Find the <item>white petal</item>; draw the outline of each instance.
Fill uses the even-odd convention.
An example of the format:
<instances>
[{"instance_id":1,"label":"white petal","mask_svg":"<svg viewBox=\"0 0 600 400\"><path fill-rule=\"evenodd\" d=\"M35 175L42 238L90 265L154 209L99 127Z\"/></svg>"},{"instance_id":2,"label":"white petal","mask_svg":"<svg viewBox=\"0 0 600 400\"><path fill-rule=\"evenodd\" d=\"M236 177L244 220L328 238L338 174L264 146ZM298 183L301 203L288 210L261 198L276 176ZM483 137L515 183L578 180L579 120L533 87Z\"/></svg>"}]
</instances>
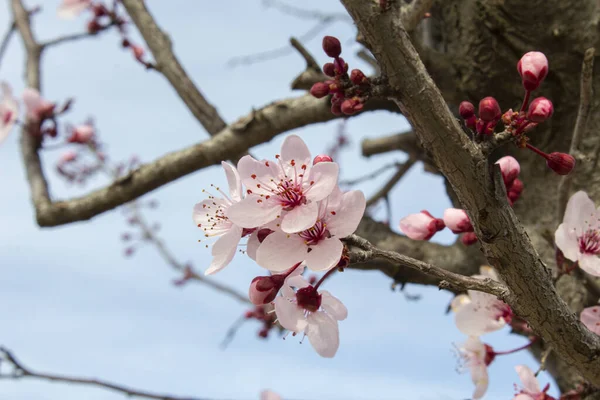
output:
<instances>
[{"instance_id":1,"label":"white petal","mask_svg":"<svg viewBox=\"0 0 600 400\"><path fill-rule=\"evenodd\" d=\"M580 317L582 323L591 331L599 335L600 335L600 306L595 306L586 308L581 312Z\"/></svg>"},{"instance_id":2,"label":"white petal","mask_svg":"<svg viewBox=\"0 0 600 400\"><path fill-rule=\"evenodd\" d=\"M475 390L473 394L473 399L476 400L482 398L486 392L488 387L489 382L487 368L485 364L477 365L471 368L471 378L475 386Z\"/></svg>"},{"instance_id":3,"label":"white petal","mask_svg":"<svg viewBox=\"0 0 600 400\"><path fill-rule=\"evenodd\" d=\"M577 261L579 252L579 245L576 232L574 229L569 229L565 223L561 223L555 233L555 242L557 246L563 253L566 258L572 261Z\"/></svg>"},{"instance_id":4,"label":"white petal","mask_svg":"<svg viewBox=\"0 0 600 400\"><path fill-rule=\"evenodd\" d=\"M579 254L579 264L580 268L589 274L595 276L600 276L600 257L590 254Z\"/></svg>"},{"instance_id":5,"label":"white petal","mask_svg":"<svg viewBox=\"0 0 600 400\"><path fill-rule=\"evenodd\" d=\"M327 222L327 227L331 234L336 236L341 239L355 232L364 214L366 203L364 195L360 190L354 190L344 193L342 196L339 206L334 209L328 208L327 213L325 218Z\"/></svg>"},{"instance_id":6,"label":"white petal","mask_svg":"<svg viewBox=\"0 0 600 400\"><path fill-rule=\"evenodd\" d=\"M71 19L77 16L83 12L90 4L90 0L63 0L59 6L57 12L58 17L62 19Z\"/></svg>"},{"instance_id":7,"label":"white petal","mask_svg":"<svg viewBox=\"0 0 600 400\"><path fill-rule=\"evenodd\" d=\"M305 189L305 194L308 200L319 201L330 195L335 187L336 187L339 173L339 167L337 163L331 162L322 162L313 166L308 179L304 181L308 183L308 189Z\"/></svg>"},{"instance_id":8,"label":"white petal","mask_svg":"<svg viewBox=\"0 0 600 400\"><path fill-rule=\"evenodd\" d=\"M228 206L224 199L217 198L215 199L206 199L201 202L196 204L193 209L192 216L194 223L205 232L208 236L217 236L226 232L233 224L227 219L223 217L223 210Z\"/></svg>"},{"instance_id":9,"label":"white petal","mask_svg":"<svg viewBox=\"0 0 600 400\"><path fill-rule=\"evenodd\" d=\"M293 209L282 216L281 226L281 230L287 233L292 233L304 231L314 226L318 216L318 204L315 202L308 202L308 203L294 207Z\"/></svg>"},{"instance_id":10,"label":"white petal","mask_svg":"<svg viewBox=\"0 0 600 400\"><path fill-rule=\"evenodd\" d=\"M579 191L572 195L568 202L563 220L563 222L568 229L577 228L579 234L586 230L590 223L595 221L596 208L594 202L588 196L586 192L582 191Z\"/></svg>"},{"instance_id":11,"label":"white petal","mask_svg":"<svg viewBox=\"0 0 600 400\"><path fill-rule=\"evenodd\" d=\"M308 177L312 164L311 155L307 146L299 136L295 135L288 135L282 144L281 151L281 159L286 173L288 177L293 178L295 177L294 169L296 169L296 174L301 173L305 173ZM303 171L302 165L307 166ZM295 166L291 166L292 162Z\"/></svg>"},{"instance_id":12,"label":"white petal","mask_svg":"<svg viewBox=\"0 0 600 400\"><path fill-rule=\"evenodd\" d=\"M328 315L332 316L335 320L343 320L347 318L348 312L345 306L340 300L333 296L327 291L320 291L321 297L322 295L321 307L326 311Z\"/></svg>"},{"instance_id":13,"label":"white petal","mask_svg":"<svg viewBox=\"0 0 600 400\"><path fill-rule=\"evenodd\" d=\"M308 325L305 332L311 344L318 354L323 357L330 358L334 356L339 348L339 337L338 322L333 318L322 312L315 312L308 315Z\"/></svg>"},{"instance_id":14,"label":"white petal","mask_svg":"<svg viewBox=\"0 0 600 400\"><path fill-rule=\"evenodd\" d=\"M464 304L455 314L455 323L458 329L463 333L470 336L478 336L500 329L505 325L504 321L495 319L495 317L491 317L487 309L474 302Z\"/></svg>"},{"instance_id":15,"label":"white petal","mask_svg":"<svg viewBox=\"0 0 600 400\"><path fill-rule=\"evenodd\" d=\"M323 271L328 270L336 266L341 258L343 249L343 244L338 238L329 238L319 241L316 245L310 246L311 250L305 257L306 263L308 268L314 271Z\"/></svg>"},{"instance_id":16,"label":"white petal","mask_svg":"<svg viewBox=\"0 0 600 400\"><path fill-rule=\"evenodd\" d=\"M254 231L249 237L247 242L246 253L252 260L256 261L256 254L259 247L261 243L259 242L258 237L257 231Z\"/></svg>"},{"instance_id":17,"label":"white petal","mask_svg":"<svg viewBox=\"0 0 600 400\"><path fill-rule=\"evenodd\" d=\"M307 321L304 315L304 310L298 307L297 304L291 302L287 299L281 296L277 296L274 301L276 317L282 327L293 332L299 332L305 329L307 325Z\"/></svg>"},{"instance_id":18,"label":"white petal","mask_svg":"<svg viewBox=\"0 0 600 400\"><path fill-rule=\"evenodd\" d=\"M534 398L526 394L522 393L520 394L519 394L512 400L535 400Z\"/></svg>"},{"instance_id":19,"label":"white petal","mask_svg":"<svg viewBox=\"0 0 600 400\"><path fill-rule=\"evenodd\" d=\"M237 246L241 238L242 228L232 225L230 231L220 237L213 245L212 250L213 259L211 264L205 272L205 275L213 274L221 270L229 264L237 251Z\"/></svg>"},{"instance_id":20,"label":"white petal","mask_svg":"<svg viewBox=\"0 0 600 400\"><path fill-rule=\"evenodd\" d=\"M228 182L230 196L232 201L237 202L242 199L242 185L240 177L238 172L236 168L232 165L224 161L221 162L221 163L225 171Z\"/></svg>"},{"instance_id":21,"label":"white petal","mask_svg":"<svg viewBox=\"0 0 600 400\"><path fill-rule=\"evenodd\" d=\"M248 229L261 226L275 220L282 210L281 206L271 199L267 199L253 194L248 196L239 202L233 204L227 208L226 215L234 224Z\"/></svg>"},{"instance_id":22,"label":"white petal","mask_svg":"<svg viewBox=\"0 0 600 400\"><path fill-rule=\"evenodd\" d=\"M264 160L259 161L248 155L246 155L239 160L237 170L242 182L251 193L259 194L272 195L270 188L275 188L275 186L272 182L272 180L279 181L277 167L275 162Z\"/></svg>"},{"instance_id":23,"label":"white petal","mask_svg":"<svg viewBox=\"0 0 600 400\"><path fill-rule=\"evenodd\" d=\"M520 378L522 383L525 390L533 394L540 393L540 389L539 384L535 376L533 371L528 367L524 365L517 365L515 368Z\"/></svg>"},{"instance_id":24,"label":"white petal","mask_svg":"<svg viewBox=\"0 0 600 400\"><path fill-rule=\"evenodd\" d=\"M285 284L295 288L298 289L306 287L310 285L308 281L303 277L299 275L294 275L296 276L290 276L285 280Z\"/></svg>"},{"instance_id":25,"label":"white petal","mask_svg":"<svg viewBox=\"0 0 600 400\"><path fill-rule=\"evenodd\" d=\"M257 263L262 267L270 270L274 272L282 272L290 268L297 263L304 261L308 249L301 238L294 234L286 234L282 232L274 232L265 238L257 252Z\"/></svg>"}]
</instances>

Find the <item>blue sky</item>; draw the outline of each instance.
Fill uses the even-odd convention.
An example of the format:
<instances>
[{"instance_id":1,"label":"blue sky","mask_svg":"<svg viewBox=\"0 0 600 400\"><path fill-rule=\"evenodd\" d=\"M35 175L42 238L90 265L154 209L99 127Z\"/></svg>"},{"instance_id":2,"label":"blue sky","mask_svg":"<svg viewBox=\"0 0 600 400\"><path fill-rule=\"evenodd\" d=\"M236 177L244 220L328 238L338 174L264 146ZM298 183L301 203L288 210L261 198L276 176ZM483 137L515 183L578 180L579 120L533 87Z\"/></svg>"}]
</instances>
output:
<instances>
[{"instance_id":1,"label":"blue sky","mask_svg":"<svg viewBox=\"0 0 600 400\"><path fill-rule=\"evenodd\" d=\"M202 285L172 286L171 280L178 277L151 247L140 248L132 259L124 259L120 234L128 229L122 211L110 211L89 221L49 229L36 226L18 148L16 130L0 148L0 180L4 195L0 197L0 303L0 343L13 350L30 367L41 371L97 377L152 391L218 399L256 399L262 389L271 388L287 399L468 399L473 390L468 374L458 374L452 343L464 340L444 311L452 296L436 289L408 285L408 293L423 295L420 301L408 302L401 293L390 291L390 280L379 272L349 271L327 282L326 288L348 305L349 317L340 324L341 346L334 360L320 359L307 342L299 346L297 338L258 340L258 323L246 323L226 350L218 347L229 327L246 309L237 302ZM64 119L76 123L92 115L113 161L136 155L144 162L203 140L208 136L160 74L146 71L119 47L118 35L111 32L98 38L62 45L44 55L43 93L51 100L76 99L74 110ZM301 36L311 23L264 7L260 0L215 1L147 0L148 6L175 43L174 49L189 74L228 122L276 99L298 95L288 85L304 67L304 61L294 53L273 61L234 68L226 67L230 58L287 45L290 35ZM209 251L196 242L202 236L190 219L193 205L204 198L201 189L226 182L221 168L213 167L194 173L143 197L158 200L160 207L144 215L162 224L160 235L181 261L191 261L200 271L209 264ZM341 156L342 178L352 178L391 161L404 159L401 153L362 159L358 149L361 139L389 134L408 128L402 117L380 112L349 120L346 127L354 145ZM419 165L392 191L392 227L403 215L425 209L439 216L449 204L440 178L425 174ZM88 399L118 400L126 397L99 389L29 381L0 381L0 396L14 400ZM537 367L528 353L499 357L490 368L491 382L486 399L510 399L517 376L512 366L522 363ZM35 31L42 40L84 29L85 17L70 22L56 19L57 0L43 1L44 11L34 18ZM8 80L19 94L23 88L23 54L19 38L14 38L0 66L0 80ZM43 156L53 198L67 198L108 183L100 177L84 187L65 184L52 171L58 152L49 152ZM265 272L241 256L215 278L245 292L252 277ZM297 130L316 154L334 140L339 121ZM356 32L351 24L338 21L323 32L343 38L344 56L352 67L369 68L352 55L359 47L350 41ZM508 350L525 342L523 338L509 336L506 330L484 338L498 350ZM252 150L259 157L273 157L285 136ZM303 6L343 12L340 3L305 0ZM326 61L317 38L305 44L322 64ZM368 194L377 190L387 175L358 187ZM10 13L0 7L0 32L8 26ZM453 235L441 234L437 239L450 244Z\"/></svg>"}]
</instances>

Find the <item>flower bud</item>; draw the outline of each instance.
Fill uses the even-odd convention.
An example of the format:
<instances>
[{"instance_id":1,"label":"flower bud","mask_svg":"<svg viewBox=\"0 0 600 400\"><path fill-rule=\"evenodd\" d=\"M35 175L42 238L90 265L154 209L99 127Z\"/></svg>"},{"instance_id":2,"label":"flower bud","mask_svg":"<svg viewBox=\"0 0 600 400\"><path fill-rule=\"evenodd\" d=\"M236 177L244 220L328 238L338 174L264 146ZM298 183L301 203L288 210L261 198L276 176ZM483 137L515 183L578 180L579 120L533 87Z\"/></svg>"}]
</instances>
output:
<instances>
[{"instance_id":1,"label":"flower bud","mask_svg":"<svg viewBox=\"0 0 600 400\"><path fill-rule=\"evenodd\" d=\"M311 312L316 312L320 308L322 297L318 292L313 286L307 286L297 290L296 295L297 302L298 306L303 308Z\"/></svg>"},{"instance_id":2,"label":"flower bud","mask_svg":"<svg viewBox=\"0 0 600 400\"><path fill-rule=\"evenodd\" d=\"M544 97L538 97L531 102L527 115L527 119L531 121L536 123L540 123L545 121L551 117L553 113L553 106L552 102L548 99Z\"/></svg>"},{"instance_id":3,"label":"flower bud","mask_svg":"<svg viewBox=\"0 0 600 400\"><path fill-rule=\"evenodd\" d=\"M362 110L364 106L363 105L358 98L354 97L355 98L348 99L342 102L341 106L341 110L344 114L349 115L355 114L357 112Z\"/></svg>"},{"instance_id":4,"label":"flower bud","mask_svg":"<svg viewBox=\"0 0 600 400\"><path fill-rule=\"evenodd\" d=\"M467 232L461 237L461 241L464 245L468 246L476 243L478 239L477 238L474 232Z\"/></svg>"},{"instance_id":5,"label":"flower bud","mask_svg":"<svg viewBox=\"0 0 600 400\"><path fill-rule=\"evenodd\" d=\"M429 240L437 232L445 228L444 220L438 218L434 218L428 211L424 210L419 213L409 215L403 218L400 222L400 229L405 235L414 240Z\"/></svg>"},{"instance_id":6,"label":"flower bud","mask_svg":"<svg viewBox=\"0 0 600 400\"><path fill-rule=\"evenodd\" d=\"M540 52L528 52L520 59L517 65L517 69L521 77L524 88L528 91L532 91L538 88L548 74L548 61L545 55Z\"/></svg>"},{"instance_id":7,"label":"flower bud","mask_svg":"<svg viewBox=\"0 0 600 400\"><path fill-rule=\"evenodd\" d=\"M311 95L317 98L322 98L328 95L329 93L329 85L323 82L317 82L311 87L310 91Z\"/></svg>"},{"instance_id":8,"label":"flower bud","mask_svg":"<svg viewBox=\"0 0 600 400\"><path fill-rule=\"evenodd\" d=\"M486 97L480 101L479 106L479 115L480 119L486 122L491 122L497 120L501 117L502 113L499 105L495 98L491 97Z\"/></svg>"},{"instance_id":9,"label":"flower bud","mask_svg":"<svg viewBox=\"0 0 600 400\"><path fill-rule=\"evenodd\" d=\"M97 4L93 6L93 12L95 17L101 17L107 15L108 15L108 11L104 5L102 4Z\"/></svg>"},{"instance_id":10,"label":"flower bud","mask_svg":"<svg viewBox=\"0 0 600 400\"><path fill-rule=\"evenodd\" d=\"M465 101L464 101L460 103L459 110L459 115L465 120L470 118L474 116L475 115L475 111L474 106L471 102Z\"/></svg>"},{"instance_id":11,"label":"flower bud","mask_svg":"<svg viewBox=\"0 0 600 400\"><path fill-rule=\"evenodd\" d=\"M344 59L340 57L334 60L334 71L336 75L341 75L347 73L348 69L349 68L347 63L345 63Z\"/></svg>"},{"instance_id":12,"label":"flower bud","mask_svg":"<svg viewBox=\"0 0 600 400\"><path fill-rule=\"evenodd\" d=\"M85 144L91 141L94 135L94 126L87 124L83 124L85 125L78 126L73 130L70 136L67 140L70 143L74 143Z\"/></svg>"},{"instance_id":13,"label":"flower bud","mask_svg":"<svg viewBox=\"0 0 600 400\"><path fill-rule=\"evenodd\" d=\"M261 338L265 339L267 338L269 333L269 329L267 328L263 328L258 332L258 336Z\"/></svg>"},{"instance_id":14,"label":"flower bud","mask_svg":"<svg viewBox=\"0 0 600 400\"><path fill-rule=\"evenodd\" d=\"M336 38L332 36L325 36L322 42L322 46L324 51L329 57L336 58L341 54L341 45L340 41Z\"/></svg>"},{"instance_id":15,"label":"flower bud","mask_svg":"<svg viewBox=\"0 0 600 400\"><path fill-rule=\"evenodd\" d=\"M547 164L553 171L560 175L567 175L574 169L576 162L574 157L570 155L565 153L553 152L548 155Z\"/></svg>"},{"instance_id":16,"label":"flower bud","mask_svg":"<svg viewBox=\"0 0 600 400\"><path fill-rule=\"evenodd\" d=\"M121 45L123 48L127 48L131 45L130 41L126 38L123 38L121 44Z\"/></svg>"},{"instance_id":17,"label":"flower bud","mask_svg":"<svg viewBox=\"0 0 600 400\"><path fill-rule=\"evenodd\" d=\"M351 71L350 78L351 82L355 84L356 85L364 84L368 83L368 79L362 71L358 69L354 69Z\"/></svg>"},{"instance_id":18,"label":"flower bud","mask_svg":"<svg viewBox=\"0 0 600 400\"><path fill-rule=\"evenodd\" d=\"M87 25L87 29L88 33L93 35L99 32L102 28L102 26L94 19L90 21L89 21Z\"/></svg>"},{"instance_id":19,"label":"flower bud","mask_svg":"<svg viewBox=\"0 0 600 400\"><path fill-rule=\"evenodd\" d=\"M444 211L443 219L445 226L449 228L453 233L457 234L472 231L473 229L472 225L469 218L464 210L460 209L453 208L449 208Z\"/></svg>"},{"instance_id":20,"label":"flower bud","mask_svg":"<svg viewBox=\"0 0 600 400\"><path fill-rule=\"evenodd\" d=\"M142 60L143 55L144 57L145 51L141 46L136 45L132 45L131 47L135 58L139 61L143 61Z\"/></svg>"},{"instance_id":21,"label":"flower bud","mask_svg":"<svg viewBox=\"0 0 600 400\"><path fill-rule=\"evenodd\" d=\"M512 193L514 193L519 196L522 192L524 187L524 185L522 181L518 179L515 179L512 184L509 190Z\"/></svg>"},{"instance_id":22,"label":"flower bud","mask_svg":"<svg viewBox=\"0 0 600 400\"><path fill-rule=\"evenodd\" d=\"M333 162L333 159L328 155L317 155L314 159L313 161L313 165L316 165L317 163L324 162Z\"/></svg>"},{"instance_id":23,"label":"flower bud","mask_svg":"<svg viewBox=\"0 0 600 400\"><path fill-rule=\"evenodd\" d=\"M343 113L341 109L341 104L338 102L332 104L331 109L332 114L339 116L343 115Z\"/></svg>"},{"instance_id":24,"label":"flower bud","mask_svg":"<svg viewBox=\"0 0 600 400\"><path fill-rule=\"evenodd\" d=\"M249 290L249 298L252 303L256 305L263 305L272 302L283 285L285 279L284 275L263 276L255 277L252 281Z\"/></svg>"},{"instance_id":25,"label":"flower bud","mask_svg":"<svg viewBox=\"0 0 600 400\"><path fill-rule=\"evenodd\" d=\"M508 189L516 178L517 178L520 172L520 165L518 161L514 157L510 156L506 156L499 159L499 160L495 163L499 165L506 188Z\"/></svg>"},{"instance_id":26,"label":"flower bud","mask_svg":"<svg viewBox=\"0 0 600 400\"><path fill-rule=\"evenodd\" d=\"M335 76L335 73L334 64L329 62L323 65L323 73L328 76L333 77Z\"/></svg>"}]
</instances>

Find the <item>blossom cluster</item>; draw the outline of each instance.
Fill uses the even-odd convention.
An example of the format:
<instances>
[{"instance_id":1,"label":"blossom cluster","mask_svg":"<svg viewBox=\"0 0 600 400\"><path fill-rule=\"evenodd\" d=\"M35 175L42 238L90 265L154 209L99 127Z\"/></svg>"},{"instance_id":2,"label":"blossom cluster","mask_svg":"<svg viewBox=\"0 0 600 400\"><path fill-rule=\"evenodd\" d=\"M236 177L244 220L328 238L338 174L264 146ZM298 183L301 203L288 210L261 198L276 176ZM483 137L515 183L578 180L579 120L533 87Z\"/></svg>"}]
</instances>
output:
<instances>
[{"instance_id":1,"label":"blossom cluster","mask_svg":"<svg viewBox=\"0 0 600 400\"><path fill-rule=\"evenodd\" d=\"M229 186L228 194L218 187L214 188L218 194L209 194L208 198L193 206L193 220L204 232L206 237L219 237L212 247L212 261L205 274L213 274L225 268L235 256L239 242L247 236L246 254L260 266L270 271L272 275L256 277L251 283L248 295L253 303L259 305L273 302L279 325L295 333L304 332L317 352L324 357L333 357L339 345L338 321L346 318L347 310L341 302L326 291L318 290L324 277L313 286L300 275L306 267L314 271L327 272L325 276L348 263L344 245L341 240L355 231L364 213L366 202L363 193L357 190L342 192L338 186L339 166L328 156L316 156L313 160L307 145L297 135L290 135L283 142L280 153L272 160L257 160L248 155L239 160L237 167L222 161Z\"/></svg>"}]
</instances>

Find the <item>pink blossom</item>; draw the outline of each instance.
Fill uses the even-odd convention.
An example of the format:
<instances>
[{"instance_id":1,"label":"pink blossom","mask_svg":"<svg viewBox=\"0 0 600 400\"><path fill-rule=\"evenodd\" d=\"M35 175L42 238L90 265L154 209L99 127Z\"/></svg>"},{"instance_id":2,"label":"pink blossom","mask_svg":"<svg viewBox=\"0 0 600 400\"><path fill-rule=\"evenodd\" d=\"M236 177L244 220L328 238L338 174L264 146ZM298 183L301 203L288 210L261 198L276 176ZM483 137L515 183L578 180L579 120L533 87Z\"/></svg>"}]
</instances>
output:
<instances>
[{"instance_id":1,"label":"pink blossom","mask_svg":"<svg viewBox=\"0 0 600 400\"><path fill-rule=\"evenodd\" d=\"M524 365L517 365L515 368L521 380L523 387L519 393L515 396L513 400L553 400L553 398L546 393L549 388L549 383L542 391L540 388L539 383L533 371L528 367Z\"/></svg>"},{"instance_id":2,"label":"pink blossom","mask_svg":"<svg viewBox=\"0 0 600 400\"><path fill-rule=\"evenodd\" d=\"M85 144L91 141L95 133L95 129L93 125L89 123L76 126L72 131L70 136L67 140L68 142L73 143Z\"/></svg>"},{"instance_id":3,"label":"pink blossom","mask_svg":"<svg viewBox=\"0 0 600 400\"><path fill-rule=\"evenodd\" d=\"M553 114L553 106L552 102L548 99L544 97L538 97L532 101L529 107L527 115L527 119L531 121L536 123L540 123L545 121L550 118Z\"/></svg>"},{"instance_id":4,"label":"pink blossom","mask_svg":"<svg viewBox=\"0 0 600 400\"><path fill-rule=\"evenodd\" d=\"M17 101L13 96L11 87L5 82L0 82L0 89L2 92L2 97L0 100L0 143L2 143L8 136L17 120L19 111L19 105Z\"/></svg>"},{"instance_id":5,"label":"pink blossom","mask_svg":"<svg viewBox=\"0 0 600 400\"><path fill-rule=\"evenodd\" d=\"M470 336L479 336L483 334L495 331L500 329L512 320L512 310L508 305L493 295L473 290L469 290L467 295L463 294L455 297L451 304L452 309L455 313L455 323L458 329L463 333ZM481 275L474 275L475 278L489 278L495 280L499 280L496 273L491 267L485 266L481 266L480 271Z\"/></svg>"},{"instance_id":6,"label":"pink blossom","mask_svg":"<svg viewBox=\"0 0 600 400\"><path fill-rule=\"evenodd\" d=\"M254 278L251 283L249 290L249 298L252 303L256 305L263 305L272 302L275 298L278 292L284 284L285 276L284 274L276 274L269 276L259 276Z\"/></svg>"},{"instance_id":7,"label":"pink blossom","mask_svg":"<svg viewBox=\"0 0 600 400\"><path fill-rule=\"evenodd\" d=\"M281 396L274 392L270 390L265 390L261 392L260 396L260 400L282 400Z\"/></svg>"},{"instance_id":8,"label":"pink blossom","mask_svg":"<svg viewBox=\"0 0 600 400\"><path fill-rule=\"evenodd\" d=\"M26 88L23 92L22 96L27 112L27 116L33 120L38 121L46 118L52 115L54 111L55 104L48 101L42 98L38 90L31 88Z\"/></svg>"},{"instance_id":9,"label":"pink blossom","mask_svg":"<svg viewBox=\"0 0 600 400\"><path fill-rule=\"evenodd\" d=\"M520 173L520 165L518 161L514 157L510 156L506 156L499 159L496 163L500 167L504 182L507 189L517 177Z\"/></svg>"},{"instance_id":10,"label":"pink blossom","mask_svg":"<svg viewBox=\"0 0 600 400\"><path fill-rule=\"evenodd\" d=\"M536 90L543 81L548 73L548 61L545 55L540 52L528 52L520 59L517 65L517 69L522 79L523 86L528 91Z\"/></svg>"},{"instance_id":11,"label":"pink blossom","mask_svg":"<svg viewBox=\"0 0 600 400\"><path fill-rule=\"evenodd\" d=\"M297 268L286 280L282 290L282 296L277 297L274 302L276 316L282 327L296 333L304 332L314 349L323 357L332 358L336 353L339 346L339 335L338 322L347 318L347 309L341 301L326 291L319 291L311 285L301 276L303 268ZM296 287L296 292L291 288Z\"/></svg>"},{"instance_id":12,"label":"pink blossom","mask_svg":"<svg viewBox=\"0 0 600 400\"><path fill-rule=\"evenodd\" d=\"M476 400L482 398L487 390L489 382L487 367L490 364L494 357L493 350L487 345L481 342L479 338L471 335L458 349L461 357L465 364L465 367L469 368L472 380L475 385L475 390L472 397Z\"/></svg>"},{"instance_id":13,"label":"pink blossom","mask_svg":"<svg viewBox=\"0 0 600 400\"><path fill-rule=\"evenodd\" d=\"M568 201L563 221L559 226L555 233L555 241L557 246L563 253L566 258L572 261L577 262L582 269L588 273L595 276L600 276L600 209L596 208L594 203L584 191L577 191Z\"/></svg>"},{"instance_id":14,"label":"pink blossom","mask_svg":"<svg viewBox=\"0 0 600 400\"><path fill-rule=\"evenodd\" d=\"M313 166L311 155L306 145L301 138L295 135L290 135L285 139L281 149L281 156L277 156L277 162L263 160L259 161L249 156L243 157L238 164L239 173L248 193L245 199L234 205L228 210L227 216L238 225L247 228L253 228L261 226L281 217L281 230L287 233L301 232L310 228L316 223L319 211L318 201L322 200L331 194L337 182L338 174L338 164L331 162L319 162Z\"/></svg>"},{"instance_id":15,"label":"pink blossom","mask_svg":"<svg viewBox=\"0 0 600 400\"><path fill-rule=\"evenodd\" d=\"M205 232L205 237L219 237L212 247L212 253L213 259L209 267L205 272L206 275L214 274L227 266L233 258L237 250L237 246L244 232L243 228L231 222L226 215L228 208L242 199L242 189L240 177L235 167L226 162L221 162L227 177L229 188L229 196L223 192L219 188L215 188L224 196L221 198L217 198L211 195L208 199L196 204L193 209L193 219L197 226Z\"/></svg>"},{"instance_id":16,"label":"pink blossom","mask_svg":"<svg viewBox=\"0 0 600 400\"><path fill-rule=\"evenodd\" d=\"M462 233L474 231L469 218L464 210L460 209L452 208L447 208L444 212L443 220L446 227L448 227L453 233L457 234Z\"/></svg>"},{"instance_id":17,"label":"pink blossom","mask_svg":"<svg viewBox=\"0 0 600 400\"><path fill-rule=\"evenodd\" d=\"M72 19L76 17L82 13L85 9L89 8L92 2L91 0L63 0L59 6L57 12L58 17L62 19Z\"/></svg>"},{"instance_id":18,"label":"pink blossom","mask_svg":"<svg viewBox=\"0 0 600 400\"><path fill-rule=\"evenodd\" d=\"M408 237L415 240L429 240L435 233L444 228L444 224L443 219L435 218L427 211L424 210L419 213L409 215L403 218L400 222L400 230Z\"/></svg>"},{"instance_id":19,"label":"pink blossom","mask_svg":"<svg viewBox=\"0 0 600 400\"><path fill-rule=\"evenodd\" d=\"M280 230L272 233L264 239L256 254L256 260L259 265L272 271L280 272L297 263L304 261L311 270L318 271L328 270L336 266L342 255L344 245L340 239L354 233L364 213L366 202L364 195L361 191L350 191L343 194L337 189L325 200L320 202L316 221L314 225L303 231L293 234L289 234Z\"/></svg>"},{"instance_id":20,"label":"pink blossom","mask_svg":"<svg viewBox=\"0 0 600 400\"><path fill-rule=\"evenodd\" d=\"M580 317L581 322L591 331L600 336L600 306L594 306L586 308L581 312Z\"/></svg>"}]
</instances>

